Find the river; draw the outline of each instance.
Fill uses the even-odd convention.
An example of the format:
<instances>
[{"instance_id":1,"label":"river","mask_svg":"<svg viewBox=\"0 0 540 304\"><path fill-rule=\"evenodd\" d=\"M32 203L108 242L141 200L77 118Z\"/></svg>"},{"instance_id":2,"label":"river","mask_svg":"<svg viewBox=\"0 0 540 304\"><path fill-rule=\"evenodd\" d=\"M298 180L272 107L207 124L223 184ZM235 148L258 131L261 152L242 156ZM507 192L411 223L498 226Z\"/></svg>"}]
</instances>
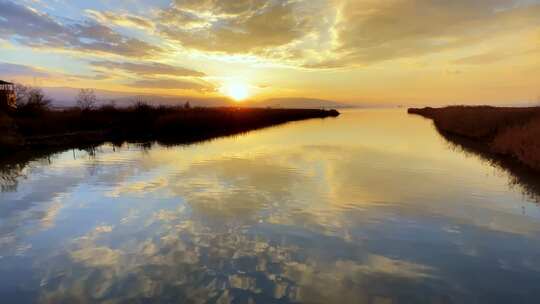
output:
<instances>
[{"instance_id":1,"label":"river","mask_svg":"<svg viewBox=\"0 0 540 304\"><path fill-rule=\"evenodd\" d=\"M306 120L185 146L142 145L128 144L118 147L107 144L92 150L71 150L46 156L12 167L4 173L0 204L0 297L2 303L382 303L538 303L540 297L540 209L536 199L507 172L479 156L456 149L437 132L429 120L408 114L402 109L381 110L345 110L339 118Z\"/></svg>"}]
</instances>

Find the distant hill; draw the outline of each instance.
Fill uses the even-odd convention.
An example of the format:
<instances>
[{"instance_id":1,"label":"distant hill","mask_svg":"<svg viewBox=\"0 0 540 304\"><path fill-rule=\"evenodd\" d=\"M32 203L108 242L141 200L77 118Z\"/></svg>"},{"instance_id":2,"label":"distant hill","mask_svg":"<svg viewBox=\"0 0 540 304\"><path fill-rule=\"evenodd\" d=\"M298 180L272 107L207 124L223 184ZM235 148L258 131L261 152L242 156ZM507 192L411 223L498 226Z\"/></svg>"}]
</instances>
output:
<instances>
[{"instance_id":1,"label":"distant hill","mask_svg":"<svg viewBox=\"0 0 540 304\"><path fill-rule=\"evenodd\" d=\"M273 98L262 101L250 103L250 106L264 107L279 108L331 108L335 109L344 108L349 108L354 107L353 105L332 101L328 100L307 98Z\"/></svg>"},{"instance_id":2,"label":"distant hill","mask_svg":"<svg viewBox=\"0 0 540 304\"><path fill-rule=\"evenodd\" d=\"M55 106L62 107L75 106L75 101L80 89L76 88L64 87L42 87L43 91L48 98L52 99L53 105ZM100 100L109 100L119 98L127 95L124 93L111 91L101 90L96 90L96 94Z\"/></svg>"},{"instance_id":3,"label":"distant hill","mask_svg":"<svg viewBox=\"0 0 540 304\"><path fill-rule=\"evenodd\" d=\"M245 107L278 108L290 108L337 109L355 107L352 105L328 100L308 98L276 98L259 101L246 101L241 103L237 103L226 97L200 97L178 96L141 95L125 92L119 92L103 90L95 90L100 104L106 104L112 101L119 107L132 105L136 101L142 100L153 104L166 105L182 105L189 101L191 106L208 107L237 106ZM66 87L45 87L43 89L46 95L53 100L53 105L57 107L67 107L74 106L79 89Z\"/></svg>"},{"instance_id":4,"label":"distant hill","mask_svg":"<svg viewBox=\"0 0 540 304\"><path fill-rule=\"evenodd\" d=\"M205 98L186 96L170 96L148 95L139 95L127 92L119 92L103 90L94 90L98 98L99 104L107 104L113 101L118 106L128 106L139 100L146 101L149 103L163 105L182 105L186 102L189 102L192 106L209 107L231 106L234 102L226 97L211 97ZM53 100L53 105L59 107L69 107L75 105L75 101L80 89L76 88L62 87L46 87L42 89L46 95Z\"/></svg>"}]
</instances>

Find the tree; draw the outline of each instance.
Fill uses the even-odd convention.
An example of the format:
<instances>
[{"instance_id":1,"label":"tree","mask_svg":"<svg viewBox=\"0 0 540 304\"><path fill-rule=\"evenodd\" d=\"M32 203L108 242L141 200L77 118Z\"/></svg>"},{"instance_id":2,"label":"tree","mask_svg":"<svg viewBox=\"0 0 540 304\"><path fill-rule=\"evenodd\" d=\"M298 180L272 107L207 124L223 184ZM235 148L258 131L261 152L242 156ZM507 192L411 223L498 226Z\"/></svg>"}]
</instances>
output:
<instances>
[{"instance_id":1,"label":"tree","mask_svg":"<svg viewBox=\"0 0 540 304\"><path fill-rule=\"evenodd\" d=\"M44 109L48 108L51 102L52 101L47 98L46 98L43 92L40 88L31 87L28 91L27 100L27 105L31 105L35 108Z\"/></svg>"},{"instance_id":2,"label":"tree","mask_svg":"<svg viewBox=\"0 0 540 304\"><path fill-rule=\"evenodd\" d=\"M186 102L184 105L184 109L190 109L191 107L190 103L191 102L187 101Z\"/></svg>"},{"instance_id":3,"label":"tree","mask_svg":"<svg viewBox=\"0 0 540 304\"><path fill-rule=\"evenodd\" d=\"M29 87L22 84L16 83L18 84L15 84L14 88L16 95L16 101L17 107L20 107L25 105L28 101L28 97L30 89Z\"/></svg>"},{"instance_id":4,"label":"tree","mask_svg":"<svg viewBox=\"0 0 540 304\"><path fill-rule=\"evenodd\" d=\"M93 89L81 89L78 94L76 102L78 107L83 110L90 110L95 107L95 106L97 102L97 98Z\"/></svg>"},{"instance_id":5,"label":"tree","mask_svg":"<svg viewBox=\"0 0 540 304\"><path fill-rule=\"evenodd\" d=\"M36 87L27 86L20 84L16 84L15 86L17 109L17 113L25 115L36 115L44 111L48 110L51 100L47 98L41 89Z\"/></svg>"}]
</instances>

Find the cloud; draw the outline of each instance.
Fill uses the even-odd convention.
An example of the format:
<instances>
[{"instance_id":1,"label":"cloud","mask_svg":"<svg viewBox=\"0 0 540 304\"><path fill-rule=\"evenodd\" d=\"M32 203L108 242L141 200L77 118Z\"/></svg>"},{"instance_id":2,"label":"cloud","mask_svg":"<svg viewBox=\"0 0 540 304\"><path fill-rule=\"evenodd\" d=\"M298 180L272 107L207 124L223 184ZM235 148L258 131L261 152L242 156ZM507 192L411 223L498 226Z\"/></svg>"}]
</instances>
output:
<instances>
[{"instance_id":1,"label":"cloud","mask_svg":"<svg viewBox=\"0 0 540 304\"><path fill-rule=\"evenodd\" d=\"M119 197L122 195L149 194L147 193L153 192L168 186L168 181L163 178L159 178L149 182L144 181L132 183L128 183L120 185L114 189L110 191L107 195L111 197Z\"/></svg>"},{"instance_id":2,"label":"cloud","mask_svg":"<svg viewBox=\"0 0 540 304\"><path fill-rule=\"evenodd\" d=\"M235 1L223 0L174 0L174 6L180 8L191 11L200 12L209 12L218 15L222 14L227 15L237 15L254 11L269 5L273 1L262 0L264 1L256 0L239 0ZM287 1L279 1L283 3Z\"/></svg>"},{"instance_id":3,"label":"cloud","mask_svg":"<svg viewBox=\"0 0 540 304\"><path fill-rule=\"evenodd\" d=\"M347 68L371 65L387 61L420 57L450 51L459 51L459 55L444 59L447 63L468 65L489 63L504 59L508 56L522 56L524 49L535 48L539 41L522 37L526 30L540 29L540 0L462 0L448 1L426 0L240 0L174 0L166 7L155 6L146 12L120 9L104 11L89 9L82 12L86 19L72 19L44 13L25 5L38 5L31 2L0 0L0 38L29 47L52 49L56 51L68 50L93 54L112 54L131 58L90 61L90 65L101 71L109 70L154 78L158 76L183 77L205 77L204 73L177 65L134 60L141 57L152 57L164 62L173 62L177 55L195 52L235 55L250 55L250 62L274 63L311 69ZM175 87L178 80L141 79L141 85ZM516 44L498 45L490 51L485 46L508 40L513 33ZM220 56L193 56L199 60L212 60ZM55 8L46 11L63 12ZM103 75L90 76L103 79ZM169 49L180 51L168 53Z\"/></svg>"},{"instance_id":4,"label":"cloud","mask_svg":"<svg viewBox=\"0 0 540 304\"><path fill-rule=\"evenodd\" d=\"M508 31L513 31L539 24L540 5L534 4L528 6L522 5L516 0L482 0L478 1L458 0L454 1L408 0L377 1L371 0L357 1L347 0L340 2L340 19L335 26L338 45L335 49L332 58L308 64L305 66L316 68L371 64L382 61L429 54L451 49L470 46Z\"/></svg>"},{"instance_id":5,"label":"cloud","mask_svg":"<svg viewBox=\"0 0 540 304\"><path fill-rule=\"evenodd\" d=\"M24 65L15 64L0 62L0 75L5 78L9 78L14 77L14 78L21 77L40 77L47 78L52 75L48 72L44 71L40 69Z\"/></svg>"},{"instance_id":6,"label":"cloud","mask_svg":"<svg viewBox=\"0 0 540 304\"><path fill-rule=\"evenodd\" d=\"M63 24L46 14L40 13L28 7L4 0L0 0L0 38L12 39L23 45L38 48L42 47L74 50L84 52L99 52L131 57L145 57L153 55L162 51L159 47L151 45L141 40L124 36L101 24L90 21L85 21Z\"/></svg>"},{"instance_id":7,"label":"cloud","mask_svg":"<svg viewBox=\"0 0 540 304\"><path fill-rule=\"evenodd\" d=\"M84 248L71 252L71 257L74 262L84 264L90 267L108 267L113 266L119 263L122 253L121 251L112 249L107 247L93 247L89 248Z\"/></svg>"},{"instance_id":8,"label":"cloud","mask_svg":"<svg viewBox=\"0 0 540 304\"><path fill-rule=\"evenodd\" d=\"M204 73L190 69L182 67L174 66L166 64L158 63L138 63L124 62L102 61L95 61L90 63L93 66L107 69L120 70L132 73L139 75L159 75L182 76L201 77L206 76Z\"/></svg>"},{"instance_id":9,"label":"cloud","mask_svg":"<svg viewBox=\"0 0 540 304\"><path fill-rule=\"evenodd\" d=\"M142 29L151 29L155 26L152 21L143 17L130 14L105 11L102 12L93 10L86 10L86 13L97 21L102 24L112 24L120 26L131 27L136 27Z\"/></svg>"},{"instance_id":10,"label":"cloud","mask_svg":"<svg viewBox=\"0 0 540 304\"><path fill-rule=\"evenodd\" d=\"M453 61L453 63L463 65L471 65L488 64L502 60L509 57L508 54L500 53L491 52L487 53L479 54L463 57Z\"/></svg>"},{"instance_id":11,"label":"cloud","mask_svg":"<svg viewBox=\"0 0 540 304\"><path fill-rule=\"evenodd\" d=\"M336 261L336 268L340 269L344 272L358 272L364 275L375 274L381 274L391 276L398 278L406 278L412 280L418 280L433 277L436 270L432 267L402 260L398 260L375 254L368 254L365 258L365 264L360 264L349 261Z\"/></svg>"},{"instance_id":12,"label":"cloud","mask_svg":"<svg viewBox=\"0 0 540 304\"><path fill-rule=\"evenodd\" d=\"M177 195L183 197L193 210L206 216L220 218L233 217L246 221L254 220L260 210L267 208L276 202L285 202L292 199L291 187L309 184L302 176L290 171L279 163L261 157L256 159L227 158L213 160L194 164L185 171L175 176L170 188ZM255 193L251 189L261 189Z\"/></svg>"},{"instance_id":13,"label":"cloud","mask_svg":"<svg viewBox=\"0 0 540 304\"><path fill-rule=\"evenodd\" d=\"M162 10L156 23L157 32L173 43L192 49L207 52L218 52L230 54L252 54L262 57L308 68L330 68L367 65L384 61L426 55L471 46L503 34L540 25L540 4L534 1L525 2L518 0L441 1L425 0L391 0L387 1L361 0L272 1L176 0L169 8Z\"/></svg>"},{"instance_id":14,"label":"cloud","mask_svg":"<svg viewBox=\"0 0 540 304\"><path fill-rule=\"evenodd\" d=\"M454 64L463 65L480 65L489 64L510 59L511 58L522 56L531 56L529 55L537 56L540 52L540 46L533 46L532 48L516 50L509 51L501 50L491 50L487 52L475 54L459 58L453 61Z\"/></svg>"},{"instance_id":15,"label":"cloud","mask_svg":"<svg viewBox=\"0 0 540 304\"><path fill-rule=\"evenodd\" d=\"M185 47L212 52L237 53L250 53L273 47L277 47L289 44L307 35L315 30L317 22L313 13L318 7L311 2L311 6L305 6L306 1L253 1L249 0L235 1L212 0L200 1L186 1L177 1L168 9L162 12L158 29L167 38L180 44ZM311 12L305 11L310 8Z\"/></svg>"},{"instance_id":16,"label":"cloud","mask_svg":"<svg viewBox=\"0 0 540 304\"><path fill-rule=\"evenodd\" d=\"M110 75L98 72L93 75L69 74L64 73L60 72L49 71L43 70L43 69L25 65L15 64L0 62L0 76L6 80L19 81L26 82L22 79L39 78L51 80L57 78L63 78L71 80L89 79L90 80L102 80L110 78Z\"/></svg>"},{"instance_id":17,"label":"cloud","mask_svg":"<svg viewBox=\"0 0 540 304\"><path fill-rule=\"evenodd\" d=\"M134 87L150 89L165 89L186 90L190 90L202 92L212 92L216 90L214 86L206 82L198 81L199 82L185 80L171 79L141 79L143 80L138 80L129 84L130 87Z\"/></svg>"}]
</instances>

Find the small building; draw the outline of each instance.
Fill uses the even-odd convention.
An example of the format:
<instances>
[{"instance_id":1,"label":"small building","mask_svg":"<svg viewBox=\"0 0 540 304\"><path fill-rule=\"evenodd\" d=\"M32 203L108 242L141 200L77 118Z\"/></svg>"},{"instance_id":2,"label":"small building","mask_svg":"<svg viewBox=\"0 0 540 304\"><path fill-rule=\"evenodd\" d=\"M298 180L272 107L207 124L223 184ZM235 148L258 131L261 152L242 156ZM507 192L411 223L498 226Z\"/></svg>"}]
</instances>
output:
<instances>
[{"instance_id":1,"label":"small building","mask_svg":"<svg viewBox=\"0 0 540 304\"><path fill-rule=\"evenodd\" d=\"M17 107L16 102L15 84L0 80L0 109L14 109Z\"/></svg>"}]
</instances>

